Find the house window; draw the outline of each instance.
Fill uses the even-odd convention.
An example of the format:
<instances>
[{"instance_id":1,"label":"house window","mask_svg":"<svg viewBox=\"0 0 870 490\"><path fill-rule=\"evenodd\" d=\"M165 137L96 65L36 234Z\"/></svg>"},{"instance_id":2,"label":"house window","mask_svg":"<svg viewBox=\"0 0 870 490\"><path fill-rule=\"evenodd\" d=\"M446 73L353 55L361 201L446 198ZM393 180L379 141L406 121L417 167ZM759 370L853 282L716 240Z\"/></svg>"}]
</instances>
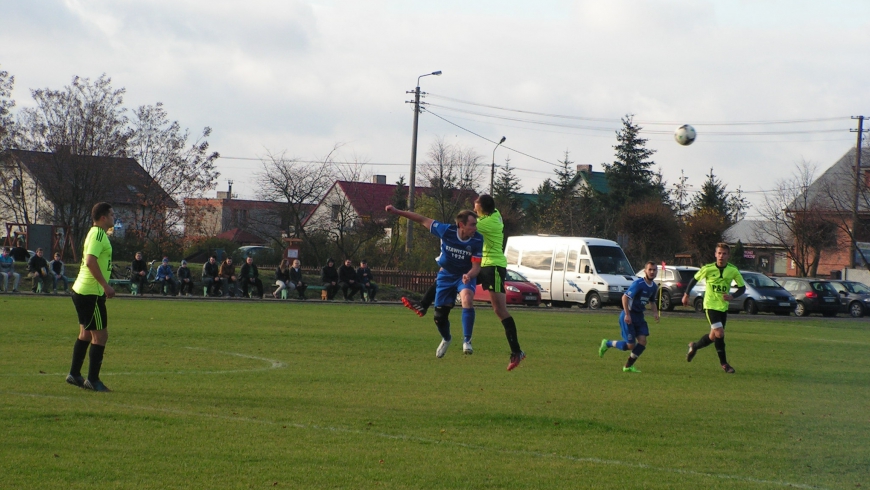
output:
<instances>
[{"instance_id":1,"label":"house window","mask_svg":"<svg viewBox=\"0 0 870 490\"><path fill-rule=\"evenodd\" d=\"M339 221L340 217L341 206L338 204L333 204L331 208L331 217L333 221Z\"/></svg>"}]
</instances>

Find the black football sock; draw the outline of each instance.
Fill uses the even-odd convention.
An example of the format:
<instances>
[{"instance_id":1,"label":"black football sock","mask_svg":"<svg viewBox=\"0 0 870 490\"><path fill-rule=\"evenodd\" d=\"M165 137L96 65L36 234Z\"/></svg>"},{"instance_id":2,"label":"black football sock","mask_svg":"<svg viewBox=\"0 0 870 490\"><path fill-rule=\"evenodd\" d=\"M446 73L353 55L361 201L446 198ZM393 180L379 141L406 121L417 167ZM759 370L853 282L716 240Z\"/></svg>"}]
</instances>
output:
<instances>
[{"instance_id":1,"label":"black football sock","mask_svg":"<svg viewBox=\"0 0 870 490\"><path fill-rule=\"evenodd\" d=\"M637 359L638 358L633 355L630 355L625 365L626 368L633 366Z\"/></svg>"},{"instance_id":2,"label":"black football sock","mask_svg":"<svg viewBox=\"0 0 870 490\"><path fill-rule=\"evenodd\" d=\"M105 346L94 344L92 344L90 348L88 380L92 382L99 381L99 375L104 354Z\"/></svg>"},{"instance_id":3,"label":"black football sock","mask_svg":"<svg viewBox=\"0 0 870 490\"><path fill-rule=\"evenodd\" d=\"M90 342L85 340L77 339L74 346L71 366L69 374L79 377L81 376L81 371L87 352Z\"/></svg>"},{"instance_id":4,"label":"black football sock","mask_svg":"<svg viewBox=\"0 0 870 490\"><path fill-rule=\"evenodd\" d=\"M500 322L503 324L505 332L506 337L510 347L512 353L516 353L521 352L520 344L519 344L517 336L517 331L514 319L510 316Z\"/></svg>"},{"instance_id":5,"label":"black football sock","mask_svg":"<svg viewBox=\"0 0 870 490\"><path fill-rule=\"evenodd\" d=\"M436 286L434 283L426 292L420 303L423 309L428 310L434 302L436 294Z\"/></svg>"},{"instance_id":6,"label":"black football sock","mask_svg":"<svg viewBox=\"0 0 870 490\"><path fill-rule=\"evenodd\" d=\"M720 364L727 364L727 360L726 355L724 338L717 338L714 343L720 362Z\"/></svg>"},{"instance_id":7,"label":"black football sock","mask_svg":"<svg viewBox=\"0 0 870 490\"><path fill-rule=\"evenodd\" d=\"M708 346L714 342L709 338L709 334L706 334L700 338L695 344L695 348L698 349L704 348L704 347Z\"/></svg>"}]
</instances>

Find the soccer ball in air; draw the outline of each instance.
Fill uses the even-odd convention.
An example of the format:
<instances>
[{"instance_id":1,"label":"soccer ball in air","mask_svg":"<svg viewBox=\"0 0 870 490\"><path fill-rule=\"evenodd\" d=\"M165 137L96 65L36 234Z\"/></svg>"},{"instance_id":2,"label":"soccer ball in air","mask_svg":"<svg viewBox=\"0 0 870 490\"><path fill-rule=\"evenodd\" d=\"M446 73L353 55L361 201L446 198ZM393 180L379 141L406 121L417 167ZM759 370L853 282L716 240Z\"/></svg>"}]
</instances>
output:
<instances>
[{"instance_id":1,"label":"soccer ball in air","mask_svg":"<svg viewBox=\"0 0 870 490\"><path fill-rule=\"evenodd\" d=\"M681 145L686 146L691 145L695 141L696 137L696 131L691 125L685 124L676 129L674 136L675 140Z\"/></svg>"}]
</instances>

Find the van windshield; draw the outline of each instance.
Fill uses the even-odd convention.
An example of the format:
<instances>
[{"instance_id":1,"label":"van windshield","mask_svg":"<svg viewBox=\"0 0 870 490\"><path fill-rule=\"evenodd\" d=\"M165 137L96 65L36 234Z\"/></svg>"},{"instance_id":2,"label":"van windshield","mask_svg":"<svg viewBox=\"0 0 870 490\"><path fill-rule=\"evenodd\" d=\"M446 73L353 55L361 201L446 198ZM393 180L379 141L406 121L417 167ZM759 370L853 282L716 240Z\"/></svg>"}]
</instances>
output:
<instances>
[{"instance_id":1,"label":"van windshield","mask_svg":"<svg viewBox=\"0 0 870 490\"><path fill-rule=\"evenodd\" d=\"M597 274L625 275L634 275L633 269L621 248L612 246L590 245L589 249Z\"/></svg>"}]
</instances>

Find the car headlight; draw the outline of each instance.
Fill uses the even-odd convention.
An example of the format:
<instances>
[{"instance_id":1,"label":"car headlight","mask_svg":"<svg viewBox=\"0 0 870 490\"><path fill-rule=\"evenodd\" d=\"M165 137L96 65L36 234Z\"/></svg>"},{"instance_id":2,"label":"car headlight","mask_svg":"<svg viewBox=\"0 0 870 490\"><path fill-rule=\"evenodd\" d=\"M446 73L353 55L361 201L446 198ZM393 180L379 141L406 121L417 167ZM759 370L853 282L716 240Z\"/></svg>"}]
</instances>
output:
<instances>
[{"instance_id":1,"label":"car headlight","mask_svg":"<svg viewBox=\"0 0 870 490\"><path fill-rule=\"evenodd\" d=\"M514 286L510 285L508 285L505 287L506 291L518 293L520 292L518 288Z\"/></svg>"},{"instance_id":2,"label":"car headlight","mask_svg":"<svg viewBox=\"0 0 870 490\"><path fill-rule=\"evenodd\" d=\"M866 298L864 298L863 301L866 302L870 302L870 297Z\"/></svg>"},{"instance_id":3,"label":"car headlight","mask_svg":"<svg viewBox=\"0 0 870 490\"><path fill-rule=\"evenodd\" d=\"M618 286L609 286L608 289L611 292L618 292L620 291L620 287Z\"/></svg>"}]
</instances>

